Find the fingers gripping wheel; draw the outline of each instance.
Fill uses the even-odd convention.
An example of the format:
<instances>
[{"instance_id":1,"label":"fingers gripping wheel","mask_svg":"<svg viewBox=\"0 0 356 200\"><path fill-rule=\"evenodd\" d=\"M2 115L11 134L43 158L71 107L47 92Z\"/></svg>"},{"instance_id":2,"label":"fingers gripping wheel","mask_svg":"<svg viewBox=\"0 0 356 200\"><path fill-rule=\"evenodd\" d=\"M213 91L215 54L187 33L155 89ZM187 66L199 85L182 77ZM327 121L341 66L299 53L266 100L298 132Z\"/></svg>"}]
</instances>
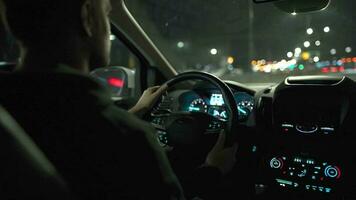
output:
<instances>
[{"instance_id":1,"label":"fingers gripping wheel","mask_svg":"<svg viewBox=\"0 0 356 200\"><path fill-rule=\"evenodd\" d=\"M165 83L168 87L168 89L181 82L189 80L199 80L206 81L210 83L220 90L224 100L226 106L226 110L229 117L227 122L225 126L226 136L226 146L231 146L234 142L236 136L234 131L238 123L238 113L236 103L232 92L228 85L221 80L217 77L211 74L203 72L186 72L178 75ZM206 117L191 113L182 114L178 115L178 117L182 117L177 121L180 122L189 121L189 118L193 118L198 120L202 122L207 121ZM172 114L173 118L177 119L177 118L177 114ZM194 123L185 123L185 126L187 126ZM167 127L167 131L171 128Z\"/></svg>"}]
</instances>

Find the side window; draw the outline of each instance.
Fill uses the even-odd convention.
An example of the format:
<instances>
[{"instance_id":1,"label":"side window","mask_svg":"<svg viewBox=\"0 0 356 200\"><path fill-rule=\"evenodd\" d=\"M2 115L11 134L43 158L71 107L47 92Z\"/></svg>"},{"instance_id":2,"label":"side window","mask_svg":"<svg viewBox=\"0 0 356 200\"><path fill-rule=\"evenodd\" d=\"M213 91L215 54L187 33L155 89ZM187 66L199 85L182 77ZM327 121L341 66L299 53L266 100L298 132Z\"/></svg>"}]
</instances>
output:
<instances>
[{"instance_id":1,"label":"side window","mask_svg":"<svg viewBox=\"0 0 356 200\"><path fill-rule=\"evenodd\" d=\"M19 57L19 50L15 40L12 35L8 32L2 22L1 17L0 19L0 71L11 71L12 69L18 61Z\"/></svg>"},{"instance_id":2,"label":"side window","mask_svg":"<svg viewBox=\"0 0 356 200\"><path fill-rule=\"evenodd\" d=\"M113 98L117 100L132 100L139 96L140 87L139 71L141 63L137 56L118 38L114 35L111 35L110 40L111 38L112 45L110 59L110 65L111 66L97 69L91 72L91 76L97 79L101 83L105 86L110 89Z\"/></svg>"},{"instance_id":3,"label":"side window","mask_svg":"<svg viewBox=\"0 0 356 200\"><path fill-rule=\"evenodd\" d=\"M111 36L112 45L111 52L111 59L110 66L120 66L125 67L131 70L135 71L138 66L139 68L140 63L136 55L134 55L128 47L119 40L116 36L112 35Z\"/></svg>"}]
</instances>

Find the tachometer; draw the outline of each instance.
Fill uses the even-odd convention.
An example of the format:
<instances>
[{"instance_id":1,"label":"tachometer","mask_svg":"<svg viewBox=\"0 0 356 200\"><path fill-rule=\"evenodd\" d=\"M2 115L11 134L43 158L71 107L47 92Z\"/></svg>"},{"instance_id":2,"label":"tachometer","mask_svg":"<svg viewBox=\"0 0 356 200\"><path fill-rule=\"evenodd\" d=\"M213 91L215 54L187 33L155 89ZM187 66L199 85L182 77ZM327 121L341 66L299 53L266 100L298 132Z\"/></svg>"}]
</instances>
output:
<instances>
[{"instance_id":1,"label":"tachometer","mask_svg":"<svg viewBox=\"0 0 356 200\"><path fill-rule=\"evenodd\" d=\"M248 101L242 101L238 103L238 108L239 118L240 120L244 120L247 119L251 112L253 108L253 103Z\"/></svg>"},{"instance_id":2,"label":"tachometer","mask_svg":"<svg viewBox=\"0 0 356 200\"><path fill-rule=\"evenodd\" d=\"M204 100L202 98L198 98L198 99L193 100L190 104L188 108L189 111L192 112L207 112L207 109L208 107Z\"/></svg>"},{"instance_id":3,"label":"tachometer","mask_svg":"<svg viewBox=\"0 0 356 200\"><path fill-rule=\"evenodd\" d=\"M235 99L237 103L239 116L239 120L243 121L247 120L251 112L253 111L254 107L254 100L252 96L247 93L243 92L236 92L234 95Z\"/></svg>"}]
</instances>

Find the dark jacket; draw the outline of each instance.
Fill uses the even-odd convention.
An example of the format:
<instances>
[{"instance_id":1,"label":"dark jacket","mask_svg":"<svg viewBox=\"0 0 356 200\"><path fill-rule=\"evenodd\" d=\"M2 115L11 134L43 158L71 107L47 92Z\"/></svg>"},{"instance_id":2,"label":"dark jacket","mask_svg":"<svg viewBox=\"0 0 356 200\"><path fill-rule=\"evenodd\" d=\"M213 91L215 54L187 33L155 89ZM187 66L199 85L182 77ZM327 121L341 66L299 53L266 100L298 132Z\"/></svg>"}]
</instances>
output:
<instances>
[{"instance_id":1,"label":"dark jacket","mask_svg":"<svg viewBox=\"0 0 356 200\"><path fill-rule=\"evenodd\" d=\"M0 102L6 108L33 139L59 171L68 183L73 192L84 199L169 199L171 195L182 197L182 191L178 181L170 166L164 153L158 145L154 136L154 130L151 125L120 109L114 105L108 92L89 77L79 74L69 68L62 66L55 70L38 72L17 72L10 75L1 75L0 80Z\"/></svg>"}]
</instances>

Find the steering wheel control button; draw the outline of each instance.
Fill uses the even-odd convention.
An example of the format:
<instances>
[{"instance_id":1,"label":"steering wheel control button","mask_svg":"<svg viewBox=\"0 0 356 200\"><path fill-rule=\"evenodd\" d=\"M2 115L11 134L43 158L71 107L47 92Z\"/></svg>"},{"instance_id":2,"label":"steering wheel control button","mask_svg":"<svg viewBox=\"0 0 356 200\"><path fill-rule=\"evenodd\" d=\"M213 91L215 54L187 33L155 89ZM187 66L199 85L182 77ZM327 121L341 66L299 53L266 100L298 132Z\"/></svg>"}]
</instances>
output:
<instances>
[{"instance_id":1,"label":"steering wheel control button","mask_svg":"<svg viewBox=\"0 0 356 200\"><path fill-rule=\"evenodd\" d=\"M282 160L277 158L272 158L274 159L271 159L270 163L270 167L274 169L281 169L283 166L283 162Z\"/></svg>"},{"instance_id":2,"label":"steering wheel control button","mask_svg":"<svg viewBox=\"0 0 356 200\"><path fill-rule=\"evenodd\" d=\"M294 125L289 123L283 123L282 125L281 123L282 132L284 133L288 133L294 129Z\"/></svg>"},{"instance_id":3,"label":"steering wheel control button","mask_svg":"<svg viewBox=\"0 0 356 200\"><path fill-rule=\"evenodd\" d=\"M318 131L318 126L316 125L296 125L296 129L299 133L308 134L312 134Z\"/></svg>"},{"instance_id":4,"label":"steering wheel control button","mask_svg":"<svg viewBox=\"0 0 356 200\"><path fill-rule=\"evenodd\" d=\"M168 144L168 140L167 133L164 131L162 131L158 130L157 133L158 136L157 137L159 142L161 146L167 146Z\"/></svg>"},{"instance_id":5,"label":"steering wheel control button","mask_svg":"<svg viewBox=\"0 0 356 200\"><path fill-rule=\"evenodd\" d=\"M335 132L335 128L331 127L321 127L320 130L321 133L325 135L329 135L334 133Z\"/></svg>"},{"instance_id":6,"label":"steering wheel control button","mask_svg":"<svg viewBox=\"0 0 356 200\"><path fill-rule=\"evenodd\" d=\"M326 167L324 171L325 176L329 178L334 178L339 179L341 175L341 172L339 168L338 167L329 165L329 166Z\"/></svg>"}]
</instances>

